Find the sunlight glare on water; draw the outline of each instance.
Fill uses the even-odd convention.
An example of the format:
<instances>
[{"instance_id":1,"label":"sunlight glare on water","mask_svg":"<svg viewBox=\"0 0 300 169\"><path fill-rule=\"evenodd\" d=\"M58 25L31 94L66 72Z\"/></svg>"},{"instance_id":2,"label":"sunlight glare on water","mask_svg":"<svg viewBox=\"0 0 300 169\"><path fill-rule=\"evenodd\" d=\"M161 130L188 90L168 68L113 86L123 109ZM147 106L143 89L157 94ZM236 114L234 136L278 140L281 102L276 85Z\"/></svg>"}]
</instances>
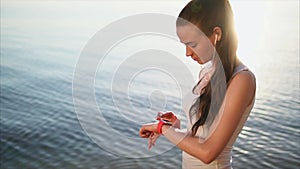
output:
<instances>
[{"instance_id":1,"label":"sunlight glare on water","mask_svg":"<svg viewBox=\"0 0 300 169\"><path fill-rule=\"evenodd\" d=\"M1 78L0 85L1 89L0 102L1 115L0 136L1 149L0 168L42 168L46 169L59 168L81 169L94 168L125 168L130 169L139 168L181 168L181 151L176 148L155 157L143 158L128 158L112 154L93 142L87 135L79 123L74 107L72 92L72 81L77 60L83 48L89 39L99 30L109 24L121 18L135 14L149 12L162 13L176 16L188 1L184 0L168 1L150 1L89 1L85 2L73 1L15 1L1 0ZM257 81L257 88L255 105L249 118L235 145L233 152L233 168L271 168L278 169L285 168L294 169L299 168L300 163L299 140L300 109L299 70L299 2L295 0L283 1L272 0L258 1L247 1L231 0L235 15L237 30L239 37L239 47L238 54L242 61L255 73ZM141 36L130 39L117 46L103 62L105 66L99 68L95 78L95 94L98 104L104 107L106 120L110 123L125 136L138 137L139 125L133 124L132 119L122 118L111 100L111 85L108 84L113 77L114 66L120 64L124 58L142 50L152 48L164 50L169 49L169 45L177 48L168 52L178 56L182 56L182 63L187 64L196 78L198 73L197 66L185 56L184 46L164 37L154 36ZM172 78L158 71L151 71L138 75L132 84L128 97L133 100L132 105L139 111L147 110L152 105L161 106L167 100L167 108L179 112L181 108L175 85L170 87ZM144 150L148 141L144 140L143 145L128 142L136 147L127 147L120 142L109 143L106 139L114 138L108 129L97 123L96 119L92 117L86 117L89 122L102 129L94 133L100 133L97 137L107 147L113 145L124 148L122 154L131 153L133 149L137 154L150 153ZM126 115L131 111L130 107L123 106L124 110L121 114L133 118L135 114ZM150 114L133 120L143 123ZM161 146L168 145L166 139L160 139ZM169 83L160 83L160 78L164 79ZM121 95L126 94L125 90L116 94ZM153 153L159 151L154 146ZM151 90L157 88L167 91Z\"/></svg>"}]
</instances>

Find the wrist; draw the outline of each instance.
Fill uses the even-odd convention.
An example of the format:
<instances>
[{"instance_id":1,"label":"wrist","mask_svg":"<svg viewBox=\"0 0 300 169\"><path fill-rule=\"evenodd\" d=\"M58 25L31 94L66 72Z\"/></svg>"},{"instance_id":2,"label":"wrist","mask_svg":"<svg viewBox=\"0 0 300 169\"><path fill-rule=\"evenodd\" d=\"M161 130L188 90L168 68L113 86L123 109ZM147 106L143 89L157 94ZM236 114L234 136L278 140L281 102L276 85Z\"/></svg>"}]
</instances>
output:
<instances>
[{"instance_id":1,"label":"wrist","mask_svg":"<svg viewBox=\"0 0 300 169\"><path fill-rule=\"evenodd\" d=\"M163 125L162 128L162 134L166 132L171 126L172 125L166 124L168 125Z\"/></svg>"},{"instance_id":2,"label":"wrist","mask_svg":"<svg viewBox=\"0 0 300 169\"><path fill-rule=\"evenodd\" d=\"M170 126L170 124L162 120L161 119L157 125L157 133L162 134L163 132L164 130L165 132L166 126Z\"/></svg>"}]
</instances>

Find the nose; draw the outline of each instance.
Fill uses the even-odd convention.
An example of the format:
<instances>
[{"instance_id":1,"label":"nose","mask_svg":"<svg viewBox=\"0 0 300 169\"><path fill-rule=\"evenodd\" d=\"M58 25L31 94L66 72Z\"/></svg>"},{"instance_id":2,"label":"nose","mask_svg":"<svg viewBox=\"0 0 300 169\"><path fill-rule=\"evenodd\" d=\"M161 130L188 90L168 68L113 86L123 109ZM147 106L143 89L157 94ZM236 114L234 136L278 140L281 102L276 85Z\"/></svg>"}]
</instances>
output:
<instances>
[{"instance_id":1,"label":"nose","mask_svg":"<svg viewBox=\"0 0 300 169\"><path fill-rule=\"evenodd\" d=\"M193 52L191 48L187 46L186 47L186 55L187 57L192 56Z\"/></svg>"}]
</instances>

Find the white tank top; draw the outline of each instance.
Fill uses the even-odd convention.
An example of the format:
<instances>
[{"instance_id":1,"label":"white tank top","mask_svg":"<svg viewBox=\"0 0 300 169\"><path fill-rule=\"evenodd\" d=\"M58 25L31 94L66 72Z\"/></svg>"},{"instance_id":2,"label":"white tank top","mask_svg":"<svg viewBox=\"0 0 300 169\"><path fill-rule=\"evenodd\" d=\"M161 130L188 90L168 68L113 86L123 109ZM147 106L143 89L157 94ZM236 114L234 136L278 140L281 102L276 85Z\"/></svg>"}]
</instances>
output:
<instances>
[{"instance_id":1,"label":"white tank top","mask_svg":"<svg viewBox=\"0 0 300 169\"><path fill-rule=\"evenodd\" d=\"M254 104L254 97L252 101L252 102L246 109L235 131L230 140L224 149L221 153L214 161L209 164L205 164L200 160L188 154L183 151L182 158L182 168L185 169L231 169L232 167L232 156L231 154L233 146L247 119L249 115ZM238 73L242 71L249 71L249 70L246 66L242 65L241 65L237 67L236 66L234 73L232 77L236 75ZM189 129L193 126L192 125L189 120L188 123L188 127ZM184 111L187 113L187 117L189 117L189 111ZM199 134L199 131L196 132ZM200 132L204 132L206 131L202 131Z\"/></svg>"}]
</instances>

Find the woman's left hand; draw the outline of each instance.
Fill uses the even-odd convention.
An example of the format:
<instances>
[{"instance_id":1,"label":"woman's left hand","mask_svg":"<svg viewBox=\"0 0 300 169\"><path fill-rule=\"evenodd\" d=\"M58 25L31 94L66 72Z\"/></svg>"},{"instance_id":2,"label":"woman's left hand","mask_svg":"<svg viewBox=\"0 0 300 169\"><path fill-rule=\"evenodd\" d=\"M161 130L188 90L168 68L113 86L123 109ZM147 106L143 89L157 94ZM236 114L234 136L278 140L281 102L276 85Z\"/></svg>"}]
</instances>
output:
<instances>
[{"instance_id":1,"label":"woman's left hand","mask_svg":"<svg viewBox=\"0 0 300 169\"><path fill-rule=\"evenodd\" d=\"M157 123L147 123L149 124L144 124L140 129L139 133L140 137L144 138L148 138L149 137L154 133L158 133L157 130Z\"/></svg>"}]
</instances>

